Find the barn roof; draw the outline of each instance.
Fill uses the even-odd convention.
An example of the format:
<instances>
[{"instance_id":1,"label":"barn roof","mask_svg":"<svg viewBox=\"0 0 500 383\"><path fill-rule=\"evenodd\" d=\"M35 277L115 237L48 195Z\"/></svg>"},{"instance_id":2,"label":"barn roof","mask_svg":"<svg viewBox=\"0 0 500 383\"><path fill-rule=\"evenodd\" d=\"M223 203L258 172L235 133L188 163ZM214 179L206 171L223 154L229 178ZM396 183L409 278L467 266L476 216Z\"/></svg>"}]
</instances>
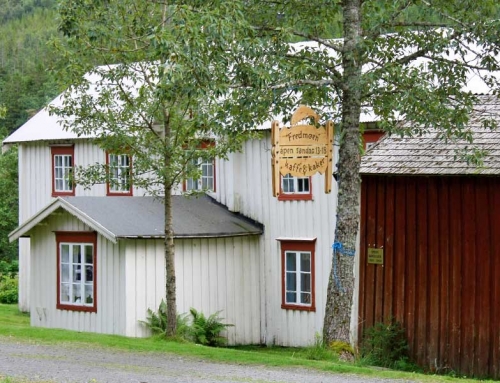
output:
<instances>
[{"instance_id":1,"label":"barn roof","mask_svg":"<svg viewBox=\"0 0 500 383\"><path fill-rule=\"evenodd\" d=\"M10 234L9 238L12 242L22 236L27 235L29 231L57 210L62 209L73 215L108 239L115 243L120 238L164 238L164 210L163 199L155 197L120 197L59 197ZM198 238L227 237L257 235L263 232L262 226L240 215L231 212L206 195L191 197L177 195L172 197L173 201L173 226L175 238Z\"/></svg>"},{"instance_id":2,"label":"barn roof","mask_svg":"<svg viewBox=\"0 0 500 383\"><path fill-rule=\"evenodd\" d=\"M492 95L478 95L480 102L474 109L471 115L468 127L472 133L473 139L473 144L458 139L445 141L440 138L437 130L415 137L407 137L385 136L362 157L360 170L360 174L395 174L418 175L500 175L500 127L496 129L489 129L482 127L482 121L489 119L496 120L500 125L500 99ZM460 158L457 153L473 146L485 151L484 164L480 167L470 164Z\"/></svg>"}]
</instances>

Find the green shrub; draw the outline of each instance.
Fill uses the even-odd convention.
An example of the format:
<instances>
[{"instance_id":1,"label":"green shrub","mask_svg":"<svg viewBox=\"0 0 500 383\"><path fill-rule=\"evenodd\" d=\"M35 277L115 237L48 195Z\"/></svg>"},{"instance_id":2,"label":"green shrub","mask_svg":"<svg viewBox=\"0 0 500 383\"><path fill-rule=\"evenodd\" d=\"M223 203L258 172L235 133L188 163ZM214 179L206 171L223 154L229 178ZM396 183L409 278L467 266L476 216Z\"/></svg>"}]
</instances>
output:
<instances>
[{"instance_id":1,"label":"green shrub","mask_svg":"<svg viewBox=\"0 0 500 383\"><path fill-rule=\"evenodd\" d=\"M18 263L17 261L7 262L3 260L1 261L0 262L0 282L5 279L8 278L14 278L18 273Z\"/></svg>"},{"instance_id":2,"label":"green shrub","mask_svg":"<svg viewBox=\"0 0 500 383\"><path fill-rule=\"evenodd\" d=\"M377 323L372 327L365 330L361 344L360 351L362 362L371 365L395 369L412 370L417 368L410 360L408 356L408 344L405 335L404 329L399 322L391 320L389 323Z\"/></svg>"},{"instance_id":3,"label":"green shrub","mask_svg":"<svg viewBox=\"0 0 500 383\"><path fill-rule=\"evenodd\" d=\"M166 301L162 300L157 311L155 312L149 308L147 311L147 317L146 321L140 321L144 324L151 330L153 334L167 336L167 306ZM188 329L187 319L185 315L177 315L177 326L176 333L179 338L185 338L187 333Z\"/></svg>"},{"instance_id":4,"label":"green shrub","mask_svg":"<svg viewBox=\"0 0 500 383\"><path fill-rule=\"evenodd\" d=\"M220 346L226 344L226 339L219 334L232 324L225 324L221 322L223 318L219 317L220 310L207 318L203 313L199 312L193 308L190 308L191 319L188 318L188 314L177 315L177 323L176 336L178 340L187 340L196 343L211 346ZM155 335L158 334L166 337L167 331L167 307L166 302L162 300L156 312L150 309L147 310L147 319L140 322L147 326Z\"/></svg>"},{"instance_id":5,"label":"green shrub","mask_svg":"<svg viewBox=\"0 0 500 383\"><path fill-rule=\"evenodd\" d=\"M0 303L9 304L18 303L18 280L17 276L15 277L8 276L4 276L2 280L0 280Z\"/></svg>"},{"instance_id":6,"label":"green shrub","mask_svg":"<svg viewBox=\"0 0 500 383\"><path fill-rule=\"evenodd\" d=\"M192 319L188 332L192 340L196 343L215 347L225 345L228 341L223 337L219 334L226 328L232 326L232 324L228 324L222 323L223 318L219 317L220 311L218 311L207 318L203 313L191 308L190 312Z\"/></svg>"}]
</instances>

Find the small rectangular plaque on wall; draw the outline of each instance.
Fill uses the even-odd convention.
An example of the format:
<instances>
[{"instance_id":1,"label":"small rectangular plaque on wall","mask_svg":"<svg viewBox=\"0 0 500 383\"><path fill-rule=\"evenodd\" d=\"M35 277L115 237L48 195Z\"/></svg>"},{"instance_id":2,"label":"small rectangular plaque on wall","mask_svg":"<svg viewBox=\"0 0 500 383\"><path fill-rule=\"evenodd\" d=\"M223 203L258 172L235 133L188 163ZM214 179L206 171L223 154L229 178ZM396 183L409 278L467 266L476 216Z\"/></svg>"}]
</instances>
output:
<instances>
[{"instance_id":1,"label":"small rectangular plaque on wall","mask_svg":"<svg viewBox=\"0 0 500 383\"><path fill-rule=\"evenodd\" d=\"M376 264L383 265L384 261L384 253L382 248L368 248L367 254L368 256L368 264Z\"/></svg>"}]
</instances>

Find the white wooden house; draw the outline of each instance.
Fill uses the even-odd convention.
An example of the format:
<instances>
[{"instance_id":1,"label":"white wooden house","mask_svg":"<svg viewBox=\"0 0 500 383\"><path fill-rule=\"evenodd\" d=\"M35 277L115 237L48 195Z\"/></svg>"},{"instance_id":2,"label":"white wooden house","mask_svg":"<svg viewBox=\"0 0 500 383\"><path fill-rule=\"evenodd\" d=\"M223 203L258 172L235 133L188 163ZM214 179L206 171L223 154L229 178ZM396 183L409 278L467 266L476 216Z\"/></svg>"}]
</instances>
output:
<instances>
[{"instance_id":1,"label":"white wooden house","mask_svg":"<svg viewBox=\"0 0 500 383\"><path fill-rule=\"evenodd\" d=\"M242 153L231 154L227 160L216 160L209 164L205 185L214 186L208 197L186 204L183 197L175 198L176 213L174 217L175 233L178 312L183 313L193 307L208 314L221 310L227 322L236 325L228 330L229 343L260 343L294 346L311 344L322 328L328 278L331 266L331 247L334 237L336 202L336 185L334 180L332 194L324 194L324 175L303 178L283 177L280 198L272 197L270 129L263 128L263 138L246 141ZM164 295L165 282L162 231L147 233L140 229L162 210L148 210L139 202L149 200L144 190L96 185L87 190L64 179L64 174L73 166L115 161L117 178L126 173L129 163L121 158L112 158L94 144L92 137L77 137L72 131L64 131L53 117L44 109L4 141L4 149L16 143L19 151L19 226L10 236L11 240L19 239L20 275L20 308L31 312L31 325L134 336L148 336L148 331L139 321L145 319L147 308L156 309ZM216 218L185 208L195 206L203 213L213 208ZM194 220L198 220L200 231L189 231Z\"/></svg>"}]
</instances>

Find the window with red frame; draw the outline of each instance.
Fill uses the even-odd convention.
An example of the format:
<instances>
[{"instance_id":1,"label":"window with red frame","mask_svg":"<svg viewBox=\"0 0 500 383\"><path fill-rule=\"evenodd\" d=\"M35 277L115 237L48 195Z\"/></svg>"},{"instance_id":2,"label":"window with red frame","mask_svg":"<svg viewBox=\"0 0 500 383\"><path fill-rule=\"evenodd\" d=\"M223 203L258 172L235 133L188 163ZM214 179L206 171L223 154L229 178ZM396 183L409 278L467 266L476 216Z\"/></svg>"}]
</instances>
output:
<instances>
[{"instance_id":1,"label":"window with red frame","mask_svg":"<svg viewBox=\"0 0 500 383\"><path fill-rule=\"evenodd\" d=\"M97 312L96 295L97 288L96 283L96 260L97 234L94 232L56 232L57 254L57 308L66 310Z\"/></svg>"},{"instance_id":2,"label":"window with red frame","mask_svg":"<svg viewBox=\"0 0 500 383\"><path fill-rule=\"evenodd\" d=\"M75 194L73 178L74 158L74 146L55 146L51 147L52 165L52 196L72 196Z\"/></svg>"},{"instance_id":3,"label":"window with red frame","mask_svg":"<svg viewBox=\"0 0 500 383\"><path fill-rule=\"evenodd\" d=\"M107 185L107 196L130 196L133 194L132 189L131 174L132 162L131 157L127 154L117 154L107 153L106 160L107 160L109 179Z\"/></svg>"},{"instance_id":4,"label":"window with red frame","mask_svg":"<svg viewBox=\"0 0 500 383\"><path fill-rule=\"evenodd\" d=\"M280 193L277 200L312 200L312 186L311 177L296 177L289 174L281 177Z\"/></svg>"},{"instance_id":5,"label":"window with red frame","mask_svg":"<svg viewBox=\"0 0 500 383\"><path fill-rule=\"evenodd\" d=\"M287 309L311 311L315 311L315 240L308 241L300 240L280 240L281 248L282 282L282 308Z\"/></svg>"}]
</instances>

